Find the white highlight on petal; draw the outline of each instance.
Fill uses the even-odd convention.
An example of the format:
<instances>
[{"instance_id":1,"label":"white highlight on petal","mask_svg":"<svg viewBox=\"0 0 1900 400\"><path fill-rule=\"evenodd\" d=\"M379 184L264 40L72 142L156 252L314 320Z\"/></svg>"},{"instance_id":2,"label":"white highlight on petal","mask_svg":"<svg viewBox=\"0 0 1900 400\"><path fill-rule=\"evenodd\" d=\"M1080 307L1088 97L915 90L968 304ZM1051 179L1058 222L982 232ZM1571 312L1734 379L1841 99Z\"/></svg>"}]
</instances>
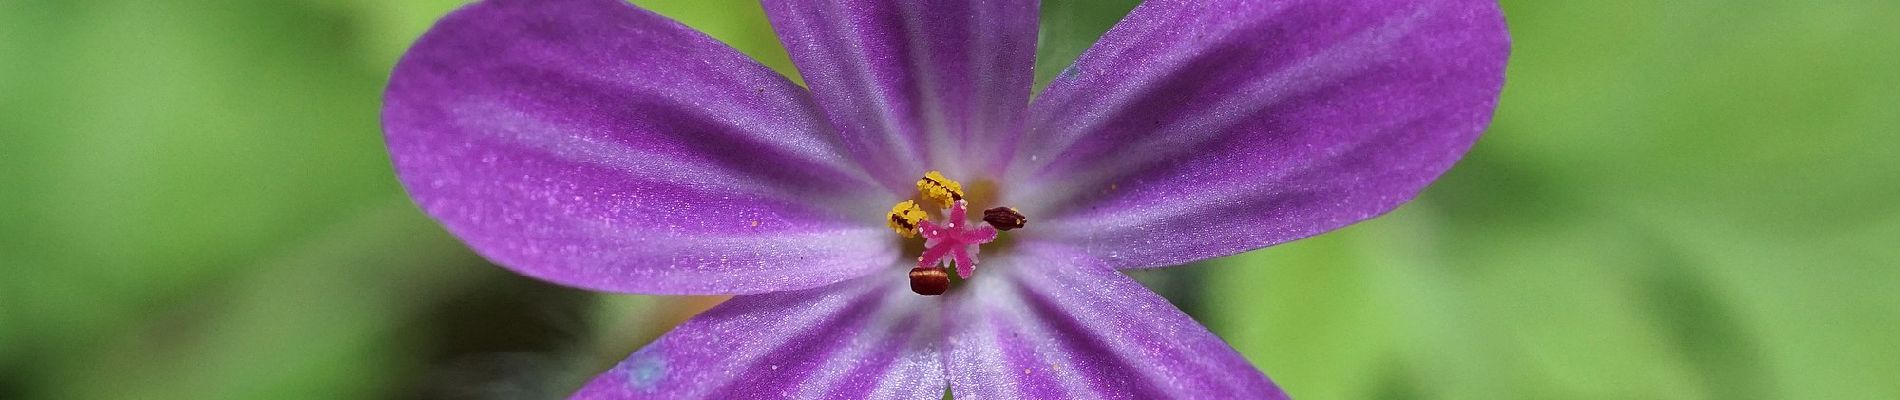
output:
<instances>
[{"instance_id":1,"label":"white highlight on petal","mask_svg":"<svg viewBox=\"0 0 1900 400\"><path fill-rule=\"evenodd\" d=\"M890 349L888 341L897 339L896 330L907 330L904 346L933 345L939 334L936 328L941 321L937 313L925 312L936 307L938 303L930 299L912 294L905 290L891 290L872 300L879 304L877 309L858 330L861 334L848 338L851 342L845 349L831 353L821 364L827 367L796 385L800 393L792 398L824 398L828 390L860 363L887 356L878 352ZM883 374L871 398L890 398L903 390L916 388L900 387L910 382L890 380L894 376L904 376L903 372L888 372ZM891 368L915 372L919 369L934 369L940 361L934 356L926 360L907 359L911 354L896 354ZM901 284L899 280L890 280L894 283Z\"/></svg>"}]
</instances>

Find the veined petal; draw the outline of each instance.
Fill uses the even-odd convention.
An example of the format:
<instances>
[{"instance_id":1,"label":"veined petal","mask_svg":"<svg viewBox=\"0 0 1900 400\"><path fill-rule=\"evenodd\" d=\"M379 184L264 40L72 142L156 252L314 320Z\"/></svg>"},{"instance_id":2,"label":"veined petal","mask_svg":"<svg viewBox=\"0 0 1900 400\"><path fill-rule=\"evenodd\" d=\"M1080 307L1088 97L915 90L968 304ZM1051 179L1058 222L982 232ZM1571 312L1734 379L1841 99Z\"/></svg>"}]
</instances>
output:
<instances>
[{"instance_id":1,"label":"veined petal","mask_svg":"<svg viewBox=\"0 0 1900 400\"><path fill-rule=\"evenodd\" d=\"M479 253L520 273L567 285L597 290L664 294L757 292L816 287L889 266L899 251L875 214L897 196L881 190L846 156L803 89L729 47L677 23L618 0L494 0L467 6L442 19L410 49L394 69L386 95L382 122L399 179L420 206Z\"/></svg>"},{"instance_id":2,"label":"veined petal","mask_svg":"<svg viewBox=\"0 0 1900 400\"><path fill-rule=\"evenodd\" d=\"M940 302L910 292L903 274L872 275L816 289L736 297L695 317L591 381L572 397L579 399L686 399L815 398L940 399L946 386L941 355L937 348Z\"/></svg>"},{"instance_id":3,"label":"veined petal","mask_svg":"<svg viewBox=\"0 0 1900 400\"><path fill-rule=\"evenodd\" d=\"M1491 0L1376 1L1372 0L1196 1L1158 0L1144 2L1050 85L1032 106L1029 132L1006 181L1017 188L1006 202L1041 217L1039 226L1024 237L1070 243L1121 268L1164 266L1231 254L1314 235L1388 212L1417 194L1465 153L1488 123L1502 84L1509 39L1498 6Z\"/></svg>"},{"instance_id":4,"label":"veined petal","mask_svg":"<svg viewBox=\"0 0 1900 400\"><path fill-rule=\"evenodd\" d=\"M953 395L958 399L996 399L1113 398L1140 399L1184 398L1285 399L1284 393L1229 346L1158 295L1090 256L1031 249L994 260L949 299L945 328L947 367Z\"/></svg>"},{"instance_id":5,"label":"veined petal","mask_svg":"<svg viewBox=\"0 0 1900 400\"><path fill-rule=\"evenodd\" d=\"M905 188L927 169L939 169L956 176L989 176L1006 159L1001 150L1015 139L1033 80L1033 65L1037 35L1038 2L1034 0L927 0L905 1L861 0L763 0L768 16L820 105L840 131L853 154L891 188Z\"/></svg>"}]
</instances>

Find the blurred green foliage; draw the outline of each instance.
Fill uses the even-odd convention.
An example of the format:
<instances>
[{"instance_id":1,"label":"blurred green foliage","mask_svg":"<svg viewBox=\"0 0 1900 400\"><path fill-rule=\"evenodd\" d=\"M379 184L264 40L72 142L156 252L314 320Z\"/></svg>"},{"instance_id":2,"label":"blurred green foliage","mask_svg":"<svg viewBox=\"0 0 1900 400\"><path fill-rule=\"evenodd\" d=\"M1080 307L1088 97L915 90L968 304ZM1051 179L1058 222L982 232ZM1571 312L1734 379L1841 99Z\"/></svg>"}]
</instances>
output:
<instances>
[{"instance_id":1,"label":"blurred green foliage","mask_svg":"<svg viewBox=\"0 0 1900 400\"><path fill-rule=\"evenodd\" d=\"M1416 202L1388 216L1321 237L1224 260L1212 291L1223 305L1210 308L1212 325L1295 393L1317 398L1737 398L1900 399L1900 261L1900 119L1900 42L1890 21L1900 15L1893 2L1505 2L1515 44L1505 93L1493 127L1466 160Z\"/></svg>"},{"instance_id":2,"label":"blurred green foliage","mask_svg":"<svg viewBox=\"0 0 1900 400\"><path fill-rule=\"evenodd\" d=\"M1614 2L1505 2L1516 46L1496 124L1466 160L1417 202L1385 217L1323 236L1164 274L1205 274L1190 310L1299 398L1547 399L1900 398L1900 206L1900 39L1900 5L1890 1ZM386 71L411 40L460 1L290 0L273 2L13 0L0 7L0 256L0 398L348 398L403 396L437 367L427 350L460 333L417 327L446 310L475 309L496 285L533 285L480 261L410 206L386 164L377 119ZM663 308L643 297L613 297L583 316L593 328L554 332L557 355L539 363L546 385L478 392L493 397L558 393L631 348L647 320L626 315ZM697 27L787 73L794 73L755 3L741 0L638 1ZM1048 1L1039 69L1046 79L1115 21L1132 2Z\"/></svg>"}]
</instances>

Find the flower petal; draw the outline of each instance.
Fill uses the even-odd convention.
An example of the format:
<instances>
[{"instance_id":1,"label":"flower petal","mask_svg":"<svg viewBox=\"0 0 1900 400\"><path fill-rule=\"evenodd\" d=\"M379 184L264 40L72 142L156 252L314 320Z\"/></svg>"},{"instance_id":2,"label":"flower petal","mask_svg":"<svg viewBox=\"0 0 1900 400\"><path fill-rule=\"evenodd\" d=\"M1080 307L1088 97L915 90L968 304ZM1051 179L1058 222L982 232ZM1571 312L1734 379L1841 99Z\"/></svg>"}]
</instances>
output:
<instances>
[{"instance_id":1,"label":"flower petal","mask_svg":"<svg viewBox=\"0 0 1900 400\"><path fill-rule=\"evenodd\" d=\"M768 16L821 106L844 137L852 152L892 188L905 189L926 169L939 169L958 177L988 177L1006 158L1000 150L1015 136L1033 81L1033 64L1037 34L1038 2L1031 0L936 0L898 1L866 0L764 0Z\"/></svg>"},{"instance_id":2,"label":"flower petal","mask_svg":"<svg viewBox=\"0 0 1900 400\"><path fill-rule=\"evenodd\" d=\"M479 253L520 273L572 286L598 290L652 293L741 293L815 287L889 266L898 249L878 218L896 194L882 191L842 152L803 89L728 47L677 23L618 0L494 1L467 6L442 19L410 49L393 71L382 119L398 177L418 204Z\"/></svg>"},{"instance_id":3,"label":"flower petal","mask_svg":"<svg viewBox=\"0 0 1900 400\"><path fill-rule=\"evenodd\" d=\"M869 276L820 288L770 294L738 296L688 321L588 383L573 398L586 399L896 398L940 399L946 386L940 353L937 347L940 308L936 299L910 293L904 273Z\"/></svg>"},{"instance_id":4,"label":"flower petal","mask_svg":"<svg viewBox=\"0 0 1900 400\"><path fill-rule=\"evenodd\" d=\"M1071 398L1215 398L1286 399L1283 392L1229 346L1159 296L1097 260L1083 255L1052 257L1042 250L1032 250L995 258L961 290L953 292L945 324L947 364L953 395L959 399Z\"/></svg>"},{"instance_id":5,"label":"flower petal","mask_svg":"<svg viewBox=\"0 0 1900 400\"><path fill-rule=\"evenodd\" d=\"M1314 235L1387 212L1410 199L1463 155L1488 123L1502 84L1509 39L1497 4L1489 0L1373 1L1190 1L1145 1L1054 82L1032 107L1028 133L1010 171L1008 203L1042 219L1025 237L1066 242L1083 248L1121 268L1163 266L1226 255Z\"/></svg>"}]
</instances>

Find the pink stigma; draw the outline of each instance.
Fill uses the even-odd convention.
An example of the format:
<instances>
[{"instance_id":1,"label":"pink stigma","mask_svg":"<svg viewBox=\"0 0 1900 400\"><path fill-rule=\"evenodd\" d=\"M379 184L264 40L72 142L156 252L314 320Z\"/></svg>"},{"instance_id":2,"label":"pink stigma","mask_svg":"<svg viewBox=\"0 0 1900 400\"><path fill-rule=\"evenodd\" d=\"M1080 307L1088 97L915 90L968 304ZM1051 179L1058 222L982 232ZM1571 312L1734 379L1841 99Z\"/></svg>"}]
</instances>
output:
<instances>
[{"instance_id":1,"label":"pink stigma","mask_svg":"<svg viewBox=\"0 0 1900 400\"><path fill-rule=\"evenodd\" d=\"M972 224L966 218L966 202L962 200L955 200L952 206L945 224L938 224L934 221L924 220L918 224L919 230L925 239L925 249L919 259L918 268L928 268L953 261L959 277L967 279L972 275L977 261L976 256L980 245L998 238L998 232L995 228L985 224Z\"/></svg>"}]
</instances>

